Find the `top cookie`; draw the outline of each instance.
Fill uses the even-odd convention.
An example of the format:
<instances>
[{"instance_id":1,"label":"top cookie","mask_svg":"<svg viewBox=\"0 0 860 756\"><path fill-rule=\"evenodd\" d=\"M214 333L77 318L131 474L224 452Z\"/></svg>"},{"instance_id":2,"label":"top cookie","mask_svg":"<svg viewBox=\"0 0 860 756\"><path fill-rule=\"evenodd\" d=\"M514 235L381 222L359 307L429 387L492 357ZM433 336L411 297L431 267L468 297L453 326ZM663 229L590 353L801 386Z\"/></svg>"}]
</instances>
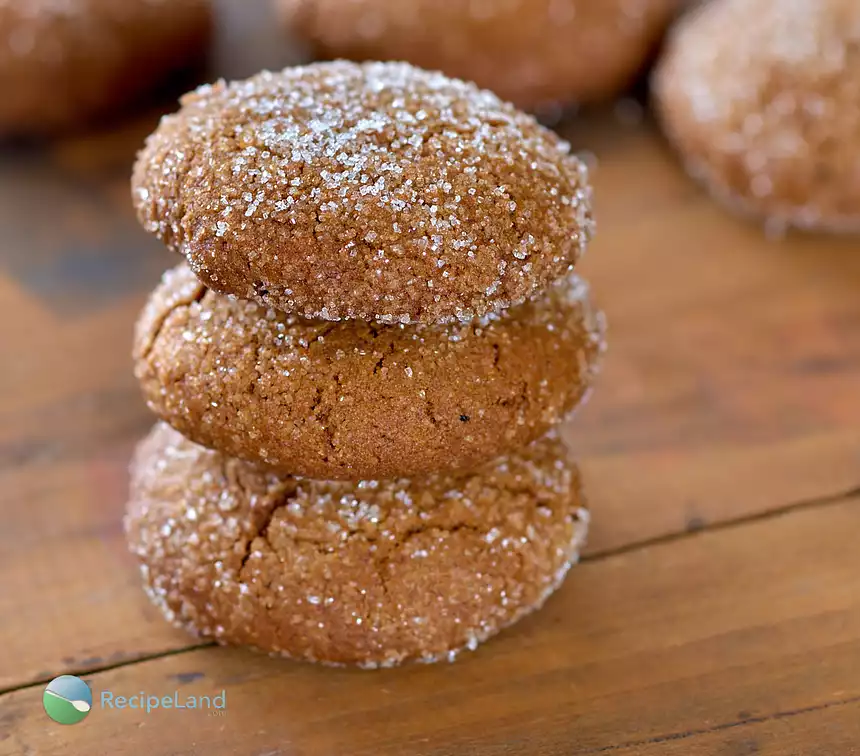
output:
<instances>
[{"instance_id":1,"label":"top cookie","mask_svg":"<svg viewBox=\"0 0 860 756\"><path fill-rule=\"evenodd\" d=\"M210 288L313 318L435 323L469 319L522 302L571 267L582 254L592 234L591 195L585 165L571 154L569 145L525 114L475 86L401 63L351 63L339 61L260 74L244 82L206 86L185 97L178 113L165 117L139 156L133 175L133 196L141 223L171 248L185 255L196 274Z\"/></svg>"}]
</instances>

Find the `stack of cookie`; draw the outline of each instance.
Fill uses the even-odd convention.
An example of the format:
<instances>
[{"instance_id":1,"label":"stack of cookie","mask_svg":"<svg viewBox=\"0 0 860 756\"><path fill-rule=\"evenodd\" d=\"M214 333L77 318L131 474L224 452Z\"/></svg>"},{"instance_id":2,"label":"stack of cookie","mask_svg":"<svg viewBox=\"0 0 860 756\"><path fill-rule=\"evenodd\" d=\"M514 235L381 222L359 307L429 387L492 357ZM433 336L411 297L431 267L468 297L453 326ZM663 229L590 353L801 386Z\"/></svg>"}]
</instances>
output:
<instances>
[{"instance_id":1,"label":"stack of cookie","mask_svg":"<svg viewBox=\"0 0 860 756\"><path fill-rule=\"evenodd\" d=\"M163 420L136 451L126 526L150 596L171 621L205 637L305 659L372 666L454 657L541 604L576 558L588 525L577 470L552 429L586 398L603 348L603 317L591 308L586 284L571 271L592 234L591 197L585 168L557 136L487 91L403 64L333 62L204 87L184 99L179 113L165 117L139 157L133 179L134 200L143 225L188 261L165 275L141 316L135 336L136 373L150 408Z\"/></svg>"}]
</instances>

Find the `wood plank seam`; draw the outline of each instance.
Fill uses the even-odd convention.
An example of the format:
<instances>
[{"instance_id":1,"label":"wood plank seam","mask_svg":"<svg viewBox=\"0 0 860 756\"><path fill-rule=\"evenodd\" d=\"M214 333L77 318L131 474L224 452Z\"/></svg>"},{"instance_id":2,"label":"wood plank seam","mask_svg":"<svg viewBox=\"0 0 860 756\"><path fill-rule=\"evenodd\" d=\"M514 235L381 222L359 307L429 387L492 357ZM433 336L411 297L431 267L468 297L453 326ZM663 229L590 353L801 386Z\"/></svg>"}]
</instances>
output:
<instances>
[{"instance_id":1,"label":"wood plank seam","mask_svg":"<svg viewBox=\"0 0 860 756\"><path fill-rule=\"evenodd\" d=\"M767 510L724 520L708 523L695 527L633 542L620 546L584 554L580 561L584 563L597 561L655 546L671 543L701 534L737 528L760 521L764 521L796 512L827 506L860 496L860 485L836 494L793 502Z\"/></svg>"},{"instance_id":2,"label":"wood plank seam","mask_svg":"<svg viewBox=\"0 0 860 756\"><path fill-rule=\"evenodd\" d=\"M761 724L853 704L860 704L860 696L853 696L844 699L793 709L721 723L710 727L665 734L638 740L628 741L579 752L580 756L587 756L591 754L599 754L677 741L732 729L752 724Z\"/></svg>"},{"instance_id":3,"label":"wood plank seam","mask_svg":"<svg viewBox=\"0 0 860 756\"><path fill-rule=\"evenodd\" d=\"M860 486L840 494L804 501L790 503L782 507L729 520L708 524L699 528L664 535L632 543L621 547L609 549L584 555L581 559L581 563L591 563L603 561L651 547L669 544L710 533L743 527L753 523L775 519L792 513L826 507L844 502L860 496ZM180 655L198 650L216 646L216 642L201 642L157 653L144 655L131 660L77 670L63 670L63 674L84 675L94 675L167 657ZM21 684L0 689L0 699L15 692L41 686L50 681L51 676ZM758 723L755 719L739 721L731 726ZM707 733L712 730L704 730L700 732L691 732L684 737ZM807 713L807 710L797 710L795 714ZM640 744L651 744L650 740ZM620 744L611 749L621 748ZM852 702L846 698L845 704Z\"/></svg>"},{"instance_id":4,"label":"wood plank seam","mask_svg":"<svg viewBox=\"0 0 860 756\"><path fill-rule=\"evenodd\" d=\"M63 669L62 674L78 676L89 676L106 672L121 668L134 666L138 664L191 652L216 646L214 641L207 641L167 650L152 654L143 655L133 659L104 665L69 671ZM0 689L0 701L5 696L16 692L45 685L54 678L50 676L25 683Z\"/></svg>"}]
</instances>

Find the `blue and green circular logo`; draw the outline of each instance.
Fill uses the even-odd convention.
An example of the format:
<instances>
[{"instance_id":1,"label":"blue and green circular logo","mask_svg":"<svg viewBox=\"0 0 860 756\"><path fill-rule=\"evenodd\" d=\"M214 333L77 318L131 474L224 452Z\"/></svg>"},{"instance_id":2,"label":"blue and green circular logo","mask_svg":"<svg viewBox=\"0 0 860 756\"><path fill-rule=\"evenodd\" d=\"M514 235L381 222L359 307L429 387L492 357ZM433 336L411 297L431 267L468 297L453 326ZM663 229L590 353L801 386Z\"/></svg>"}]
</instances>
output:
<instances>
[{"instance_id":1,"label":"blue and green circular logo","mask_svg":"<svg viewBox=\"0 0 860 756\"><path fill-rule=\"evenodd\" d=\"M62 675L52 680L46 688L43 697L43 706L48 716L56 722L65 725L76 724L86 718L92 707L92 694L88 685L80 678L69 675Z\"/></svg>"}]
</instances>

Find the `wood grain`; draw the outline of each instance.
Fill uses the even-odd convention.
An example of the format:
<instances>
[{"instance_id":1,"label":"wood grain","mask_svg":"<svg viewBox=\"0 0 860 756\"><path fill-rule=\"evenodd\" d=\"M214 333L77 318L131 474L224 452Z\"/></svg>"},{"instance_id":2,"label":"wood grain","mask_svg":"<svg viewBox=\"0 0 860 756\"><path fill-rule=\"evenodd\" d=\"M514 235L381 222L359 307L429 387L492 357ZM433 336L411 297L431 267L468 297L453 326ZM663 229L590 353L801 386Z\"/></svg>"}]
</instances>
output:
<instances>
[{"instance_id":1,"label":"wood grain","mask_svg":"<svg viewBox=\"0 0 860 756\"><path fill-rule=\"evenodd\" d=\"M806 744L805 756L851 752L812 749L807 733L838 723L828 742L860 743L860 653L860 595L855 588L860 562L855 535L860 525L860 499L856 498L592 561L575 569L560 593L539 613L454 665L415 666L376 672L336 670L272 659L239 650L207 649L136 664L88 677L97 700L104 689L119 695L138 693L211 695L227 690L227 711L222 719L201 712L95 710L82 726L47 728L40 706L41 687L20 690L3 698L3 715L13 735L0 743L0 753L87 753L108 742L114 754L133 753L144 739L152 753L261 754L564 754L568 756L605 753L701 753L788 753L779 743ZM813 727L816 711L829 717Z\"/></svg>"},{"instance_id":2,"label":"wood grain","mask_svg":"<svg viewBox=\"0 0 860 756\"><path fill-rule=\"evenodd\" d=\"M597 114L576 129L604 130L594 144L601 162L596 174L601 232L585 266L610 321L610 350L594 399L565 430L567 438L580 454L595 515L591 554L849 491L860 486L860 302L854 293L860 256L849 254L842 241L796 238L776 245L710 207L682 175L647 124L632 131ZM124 200L92 200L86 233L67 223L31 241L31 256L17 251L0 266L0 336L13 359L0 376L0 479L4 524L0 537L0 608L15 619L0 626L0 688L44 679L48 672L83 670L188 645L189 640L164 626L139 593L134 567L125 552L119 525L126 488L126 463L133 444L153 421L139 398L128 354L133 321L146 293L174 259L138 229ZM64 170L111 196L124 181L142 130L129 126L125 132L56 149ZM97 266L88 256L119 272L56 279L63 254L85 271ZM50 642L56 635L56 617L71 615L62 647ZM86 243L108 215L104 244L94 249ZM103 290L107 276L118 284L109 297ZM810 272L811 246L822 261ZM81 563L85 570L58 569L56 565ZM11 183L0 167L0 188Z\"/></svg>"},{"instance_id":3,"label":"wood grain","mask_svg":"<svg viewBox=\"0 0 860 756\"><path fill-rule=\"evenodd\" d=\"M830 754L844 756L860 754L855 724L860 718L860 701L851 700L844 702L835 702L793 711L780 712L770 717L754 717L707 731L686 733L674 740L624 746L609 752L621 756L757 756L809 756L813 754Z\"/></svg>"},{"instance_id":4,"label":"wood grain","mask_svg":"<svg viewBox=\"0 0 860 756\"><path fill-rule=\"evenodd\" d=\"M223 649L194 649L195 640L168 627L144 598L120 529L130 451L152 422L131 375L131 325L148 292L174 258L138 228L128 202L128 178L135 152L170 98L128 120L48 145L0 149L0 668L0 698L0 753L362 753L713 754L851 754L859 744L860 618L856 533L860 484L860 260L857 240L797 235L769 242L758 228L730 218L689 182L649 121L630 125L608 112L587 113L558 127L577 149L594 153L599 231L582 269L610 320L610 350L594 398L563 431L581 460L595 521L586 560L545 610L456 665L370 674L316 669ZM228 719L210 722L168 711L142 719L97 712L79 728L52 727L40 710L41 682L65 672L92 672L94 686L231 691ZM298 48L281 46L263 0L225 1L217 49L208 77L242 75L296 60Z\"/></svg>"}]
</instances>

